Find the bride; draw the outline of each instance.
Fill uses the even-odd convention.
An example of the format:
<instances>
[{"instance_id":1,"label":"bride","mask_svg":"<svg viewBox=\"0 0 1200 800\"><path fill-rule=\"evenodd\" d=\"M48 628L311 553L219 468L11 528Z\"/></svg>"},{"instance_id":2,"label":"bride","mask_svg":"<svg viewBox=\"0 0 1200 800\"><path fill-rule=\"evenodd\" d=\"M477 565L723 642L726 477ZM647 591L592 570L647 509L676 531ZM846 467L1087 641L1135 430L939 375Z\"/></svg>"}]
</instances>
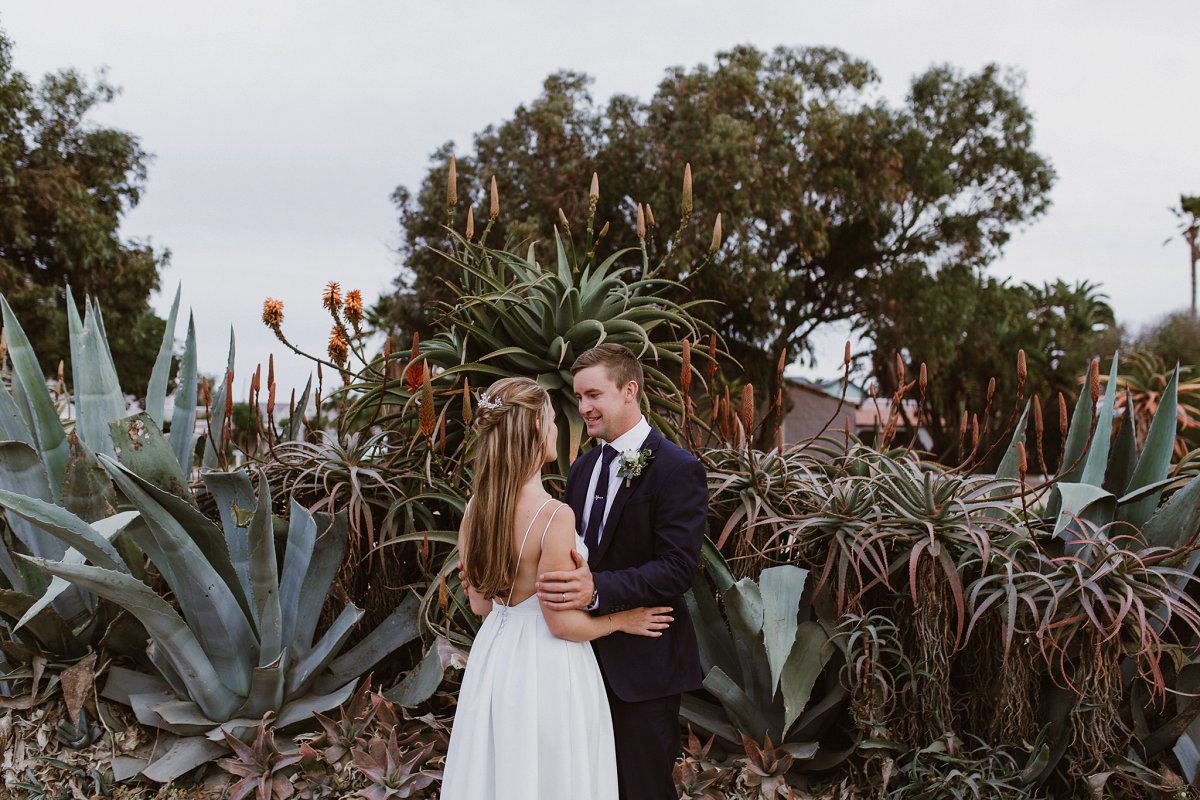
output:
<instances>
[{"instance_id":1,"label":"bride","mask_svg":"<svg viewBox=\"0 0 1200 800\"><path fill-rule=\"evenodd\" d=\"M670 607L638 608L595 618L580 610L556 611L540 607L533 587L540 573L573 569L572 549L588 555L569 507L553 499L541 485L541 465L556 458L557 427L548 393L527 377L499 379L480 397L475 420L478 436L472 497L459 532L459 547L471 609L485 618L472 647L460 691L447 757L441 796L442 800L559 800L616 800L618 794L613 730L605 686L589 641L616 632L657 638L672 621Z\"/></svg>"}]
</instances>

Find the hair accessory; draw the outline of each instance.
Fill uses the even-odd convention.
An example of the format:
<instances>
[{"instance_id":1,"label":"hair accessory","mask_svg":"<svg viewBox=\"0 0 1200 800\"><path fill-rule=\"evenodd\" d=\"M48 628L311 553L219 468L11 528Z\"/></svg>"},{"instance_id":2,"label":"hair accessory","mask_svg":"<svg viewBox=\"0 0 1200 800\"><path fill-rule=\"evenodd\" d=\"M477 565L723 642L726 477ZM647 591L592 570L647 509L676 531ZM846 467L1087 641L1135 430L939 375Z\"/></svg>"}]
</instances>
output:
<instances>
[{"instance_id":1,"label":"hair accessory","mask_svg":"<svg viewBox=\"0 0 1200 800\"><path fill-rule=\"evenodd\" d=\"M502 407L502 401L498 398L493 399L486 393L480 393L478 400L478 406L483 409L494 410Z\"/></svg>"}]
</instances>

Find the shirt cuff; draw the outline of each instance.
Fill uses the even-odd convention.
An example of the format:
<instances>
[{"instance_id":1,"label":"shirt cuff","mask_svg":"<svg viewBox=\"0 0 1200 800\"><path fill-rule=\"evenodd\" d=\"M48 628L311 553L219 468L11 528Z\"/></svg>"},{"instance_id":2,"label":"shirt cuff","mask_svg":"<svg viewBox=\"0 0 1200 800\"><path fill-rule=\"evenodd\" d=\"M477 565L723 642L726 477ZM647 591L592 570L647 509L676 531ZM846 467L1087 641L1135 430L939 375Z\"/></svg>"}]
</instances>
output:
<instances>
[{"instance_id":1,"label":"shirt cuff","mask_svg":"<svg viewBox=\"0 0 1200 800\"><path fill-rule=\"evenodd\" d=\"M599 607L599 596L598 591L594 591L592 602L585 606L582 610L587 611L592 611Z\"/></svg>"}]
</instances>

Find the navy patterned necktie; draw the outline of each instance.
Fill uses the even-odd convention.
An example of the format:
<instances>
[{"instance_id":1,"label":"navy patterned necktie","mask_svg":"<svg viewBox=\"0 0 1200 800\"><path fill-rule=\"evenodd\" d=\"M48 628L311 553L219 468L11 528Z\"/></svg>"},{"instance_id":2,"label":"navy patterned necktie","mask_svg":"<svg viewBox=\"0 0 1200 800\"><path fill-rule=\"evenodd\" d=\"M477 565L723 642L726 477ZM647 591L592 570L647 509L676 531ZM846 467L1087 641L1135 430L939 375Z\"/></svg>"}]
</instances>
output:
<instances>
[{"instance_id":1,"label":"navy patterned necktie","mask_svg":"<svg viewBox=\"0 0 1200 800\"><path fill-rule=\"evenodd\" d=\"M616 457L617 453L614 447L604 444L601 449L600 470L596 484L596 490L592 499L590 513L584 537L584 541L590 553L594 553L598 545L606 509L607 501L607 496L610 480L609 470L612 460Z\"/></svg>"}]
</instances>

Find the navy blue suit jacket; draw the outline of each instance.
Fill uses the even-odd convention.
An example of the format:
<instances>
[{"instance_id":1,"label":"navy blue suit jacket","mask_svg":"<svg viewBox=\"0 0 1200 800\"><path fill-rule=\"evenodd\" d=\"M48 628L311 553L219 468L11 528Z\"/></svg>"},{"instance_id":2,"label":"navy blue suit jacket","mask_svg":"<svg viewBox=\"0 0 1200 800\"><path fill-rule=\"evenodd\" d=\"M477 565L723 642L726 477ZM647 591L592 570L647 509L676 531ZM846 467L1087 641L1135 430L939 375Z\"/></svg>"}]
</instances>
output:
<instances>
[{"instance_id":1,"label":"navy blue suit jacket","mask_svg":"<svg viewBox=\"0 0 1200 800\"><path fill-rule=\"evenodd\" d=\"M621 700L634 703L699 689L703 679L694 627L683 596L693 584L706 528L708 497L706 471L695 457L652 430L642 447L655 454L640 476L621 483L609 512L600 542L588 559L599 595L599 606L591 612L597 615L644 606L672 606L674 620L660 638L616 633L594 640L593 646L610 689ZM582 526L588 486L599 452L598 446L577 459L569 471L564 497L575 514L577 526Z\"/></svg>"}]
</instances>

